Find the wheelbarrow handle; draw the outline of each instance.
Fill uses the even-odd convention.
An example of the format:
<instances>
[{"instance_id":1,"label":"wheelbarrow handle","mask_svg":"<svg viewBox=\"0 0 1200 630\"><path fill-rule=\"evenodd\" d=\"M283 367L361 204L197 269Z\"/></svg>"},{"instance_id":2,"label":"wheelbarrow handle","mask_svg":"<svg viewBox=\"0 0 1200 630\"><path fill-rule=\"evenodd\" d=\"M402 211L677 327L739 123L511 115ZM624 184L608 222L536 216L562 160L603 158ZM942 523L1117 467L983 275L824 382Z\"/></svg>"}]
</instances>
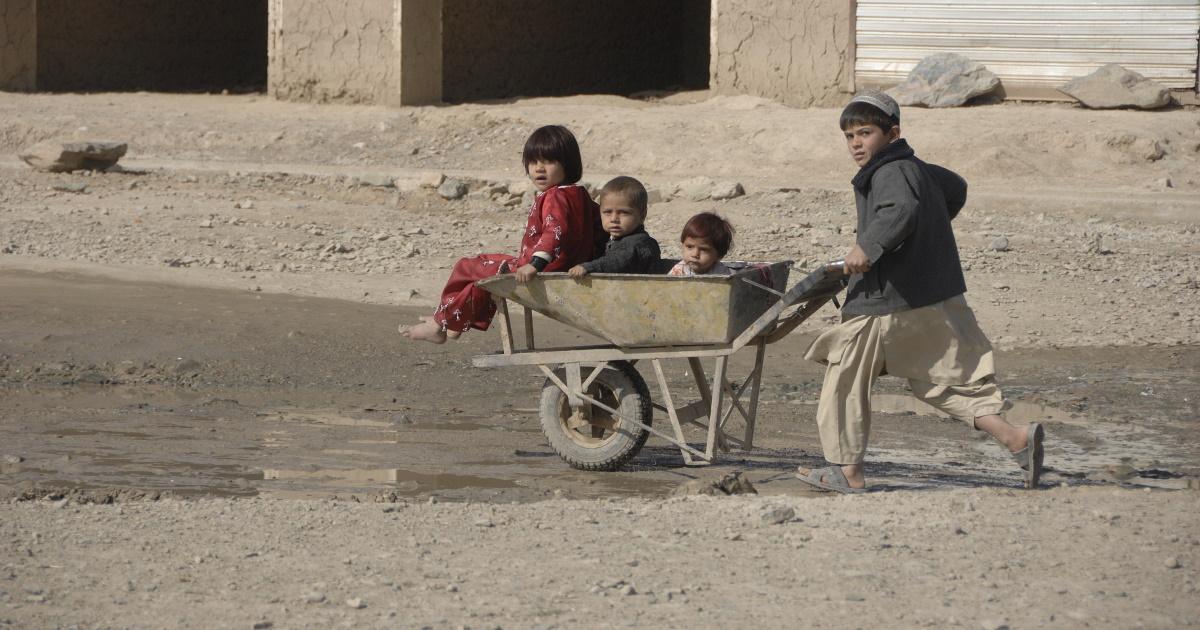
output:
<instances>
[{"instance_id":1,"label":"wheelbarrow handle","mask_svg":"<svg viewBox=\"0 0 1200 630\"><path fill-rule=\"evenodd\" d=\"M825 265L825 269L830 272L840 272L845 273L845 263L844 259L840 260L837 260L830 262Z\"/></svg>"}]
</instances>

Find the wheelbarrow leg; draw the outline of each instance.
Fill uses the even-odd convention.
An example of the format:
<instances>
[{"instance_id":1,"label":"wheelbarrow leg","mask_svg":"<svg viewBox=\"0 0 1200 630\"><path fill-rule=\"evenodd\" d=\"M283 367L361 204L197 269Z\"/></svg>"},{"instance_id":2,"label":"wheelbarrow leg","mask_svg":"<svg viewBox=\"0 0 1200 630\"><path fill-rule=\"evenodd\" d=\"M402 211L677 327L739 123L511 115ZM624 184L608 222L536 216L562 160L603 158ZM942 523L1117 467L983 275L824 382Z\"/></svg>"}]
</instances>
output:
<instances>
[{"instance_id":1,"label":"wheelbarrow leg","mask_svg":"<svg viewBox=\"0 0 1200 630\"><path fill-rule=\"evenodd\" d=\"M726 368L728 360L727 356L716 357L714 373L710 393L711 398L705 455L711 460L714 455L714 449L718 441L722 416L724 389L723 385L726 374Z\"/></svg>"},{"instance_id":2,"label":"wheelbarrow leg","mask_svg":"<svg viewBox=\"0 0 1200 630\"><path fill-rule=\"evenodd\" d=\"M663 404L673 428L676 439L681 443L685 443L685 439L675 406L659 359L653 359L652 362L663 399ZM681 447L681 452L685 465L692 465L694 461L690 453Z\"/></svg>"},{"instance_id":3,"label":"wheelbarrow leg","mask_svg":"<svg viewBox=\"0 0 1200 630\"><path fill-rule=\"evenodd\" d=\"M502 349L504 354L512 354L514 349L512 332L507 303L507 300L503 298L493 298L497 306L496 316L500 323L500 330Z\"/></svg>"},{"instance_id":4,"label":"wheelbarrow leg","mask_svg":"<svg viewBox=\"0 0 1200 630\"><path fill-rule=\"evenodd\" d=\"M713 408L712 402L713 398L711 393L713 389L720 389L718 382L715 378L712 384L717 387L710 387L706 375L703 365L698 357L689 357L688 360L696 384L701 396L701 400L711 412ZM717 430L716 443L723 450L728 450L724 440L719 431ZM720 405L716 406L719 412ZM709 456L713 454L710 451ZM720 362L721 358L717 360Z\"/></svg>"},{"instance_id":5,"label":"wheelbarrow leg","mask_svg":"<svg viewBox=\"0 0 1200 630\"><path fill-rule=\"evenodd\" d=\"M760 388L765 360L766 342L760 338L757 345L755 365L752 376L748 415L746 419L746 428L742 448L746 451L752 450Z\"/></svg>"}]
</instances>

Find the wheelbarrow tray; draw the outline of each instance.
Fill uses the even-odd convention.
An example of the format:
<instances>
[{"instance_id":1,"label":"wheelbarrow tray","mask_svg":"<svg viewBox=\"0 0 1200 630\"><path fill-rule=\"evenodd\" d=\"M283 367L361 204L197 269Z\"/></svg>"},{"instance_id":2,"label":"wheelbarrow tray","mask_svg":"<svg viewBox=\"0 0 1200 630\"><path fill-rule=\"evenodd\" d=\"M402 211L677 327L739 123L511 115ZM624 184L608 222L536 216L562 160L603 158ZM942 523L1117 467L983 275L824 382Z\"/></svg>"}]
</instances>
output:
<instances>
[{"instance_id":1,"label":"wheelbarrow tray","mask_svg":"<svg viewBox=\"0 0 1200 630\"><path fill-rule=\"evenodd\" d=\"M733 275L680 277L659 275L617 274L591 274L578 281L563 273L543 273L527 285L518 284L512 274L504 274L480 281L479 286L495 296L511 300L560 322L596 335L620 347L669 346L723 344L731 342L777 302L786 286L791 261L759 265L728 263L736 270Z\"/></svg>"}]
</instances>

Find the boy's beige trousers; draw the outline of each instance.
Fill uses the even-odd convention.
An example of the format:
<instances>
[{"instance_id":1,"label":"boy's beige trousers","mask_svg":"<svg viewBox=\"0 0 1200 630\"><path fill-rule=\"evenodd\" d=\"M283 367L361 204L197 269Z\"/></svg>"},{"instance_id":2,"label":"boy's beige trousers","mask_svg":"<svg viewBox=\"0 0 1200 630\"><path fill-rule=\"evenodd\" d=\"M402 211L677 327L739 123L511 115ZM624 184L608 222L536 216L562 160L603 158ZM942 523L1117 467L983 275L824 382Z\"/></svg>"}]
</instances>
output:
<instances>
[{"instance_id":1,"label":"boy's beige trousers","mask_svg":"<svg viewBox=\"0 0 1200 630\"><path fill-rule=\"evenodd\" d=\"M973 427L975 418L998 413L1005 407L1002 395L994 380L994 367L991 344L980 329L964 297L960 295L932 305L880 316L853 316L821 334L808 349L805 358L828 365L817 413L818 427L825 457L831 464L861 464L866 453L871 423L870 390L878 376L885 374L906 378L914 395L950 416L963 420Z\"/></svg>"}]
</instances>

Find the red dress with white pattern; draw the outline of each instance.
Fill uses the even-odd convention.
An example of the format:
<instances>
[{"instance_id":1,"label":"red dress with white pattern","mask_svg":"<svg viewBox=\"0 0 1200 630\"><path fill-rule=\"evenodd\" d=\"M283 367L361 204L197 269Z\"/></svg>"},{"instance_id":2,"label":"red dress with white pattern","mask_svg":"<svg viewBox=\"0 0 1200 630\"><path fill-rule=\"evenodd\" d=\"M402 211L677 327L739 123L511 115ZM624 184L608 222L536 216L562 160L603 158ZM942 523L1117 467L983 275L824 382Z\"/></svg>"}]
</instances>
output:
<instances>
[{"instance_id":1,"label":"red dress with white pattern","mask_svg":"<svg viewBox=\"0 0 1200 630\"><path fill-rule=\"evenodd\" d=\"M458 260L442 293L440 304L434 314L434 320L445 330L464 332L470 328L487 330L496 310L490 294L476 287L475 282L504 272L510 272L530 262L535 252L550 254L554 258L542 271L565 271L574 265L589 261L593 257L596 232L599 228L599 208L582 186L565 185L552 188L537 195L530 210L518 257L502 254L483 254Z\"/></svg>"}]
</instances>

